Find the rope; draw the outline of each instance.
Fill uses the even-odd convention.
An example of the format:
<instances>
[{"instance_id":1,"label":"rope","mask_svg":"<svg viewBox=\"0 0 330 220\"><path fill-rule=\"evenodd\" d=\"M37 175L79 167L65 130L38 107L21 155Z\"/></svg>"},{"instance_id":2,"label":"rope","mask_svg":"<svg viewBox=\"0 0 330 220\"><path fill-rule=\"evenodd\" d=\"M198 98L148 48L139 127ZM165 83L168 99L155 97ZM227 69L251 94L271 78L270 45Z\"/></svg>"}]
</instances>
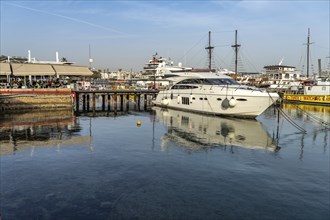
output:
<instances>
[{"instance_id":1,"label":"rope","mask_svg":"<svg viewBox=\"0 0 330 220\"><path fill-rule=\"evenodd\" d=\"M207 99L207 102L210 108L212 113L213 113L213 116L216 116L216 114L213 109L206 95L205 94L205 98Z\"/></svg>"},{"instance_id":2,"label":"rope","mask_svg":"<svg viewBox=\"0 0 330 220\"><path fill-rule=\"evenodd\" d=\"M267 93L275 106L275 107L288 122L295 127L301 132L303 133L307 133L307 131L292 120L282 109L277 107L275 102L273 98L271 96L267 90Z\"/></svg>"},{"instance_id":3,"label":"rope","mask_svg":"<svg viewBox=\"0 0 330 220\"><path fill-rule=\"evenodd\" d=\"M312 119L317 122L321 125L325 127L327 129L329 129L330 127L330 123L320 118L319 118L316 116L304 110L297 105L295 105L296 108L301 111L307 115Z\"/></svg>"}]
</instances>

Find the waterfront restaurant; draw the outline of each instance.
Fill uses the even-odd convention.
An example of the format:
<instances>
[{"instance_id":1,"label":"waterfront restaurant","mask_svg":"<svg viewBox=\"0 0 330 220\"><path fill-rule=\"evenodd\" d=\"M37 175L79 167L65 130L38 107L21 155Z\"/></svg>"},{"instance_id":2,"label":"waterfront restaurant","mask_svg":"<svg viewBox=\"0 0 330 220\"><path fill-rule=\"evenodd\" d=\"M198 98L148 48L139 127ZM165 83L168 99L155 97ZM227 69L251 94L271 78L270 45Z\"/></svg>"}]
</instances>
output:
<instances>
[{"instance_id":1,"label":"waterfront restaurant","mask_svg":"<svg viewBox=\"0 0 330 220\"><path fill-rule=\"evenodd\" d=\"M11 73L11 68L9 63L0 63L0 82L8 82L10 80L10 76L12 72Z\"/></svg>"},{"instance_id":2,"label":"waterfront restaurant","mask_svg":"<svg viewBox=\"0 0 330 220\"><path fill-rule=\"evenodd\" d=\"M5 63L1 62L0 71L1 82L10 85L12 81L20 82L22 86L28 86L34 81L43 81L66 80L79 80L83 77L90 76L94 73L88 69L90 68L85 66L81 66L62 64L52 64L30 63Z\"/></svg>"}]
</instances>

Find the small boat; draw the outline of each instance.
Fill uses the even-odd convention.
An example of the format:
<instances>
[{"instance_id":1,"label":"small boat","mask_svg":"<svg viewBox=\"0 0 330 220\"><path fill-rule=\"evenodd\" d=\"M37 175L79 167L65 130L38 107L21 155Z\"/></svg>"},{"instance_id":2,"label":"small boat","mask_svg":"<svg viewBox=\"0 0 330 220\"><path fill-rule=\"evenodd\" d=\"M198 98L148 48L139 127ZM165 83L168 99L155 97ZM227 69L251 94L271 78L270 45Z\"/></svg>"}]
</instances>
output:
<instances>
[{"instance_id":1,"label":"small boat","mask_svg":"<svg viewBox=\"0 0 330 220\"><path fill-rule=\"evenodd\" d=\"M325 105L329 105L330 107L330 77L321 77L316 80L307 80L302 83L302 85L296 88L292 88L291 90L286 91L283 95L283 100L287 102L293 102L311 104Z\"/></svg>"},{"instance_id":2,"label":"small boat","mask_svg":"<svg viewBox=\"0 0 330 220\"><path fill-rule=\"evenodd\" d=\"M311 104L321 105L325 105L330 106L330 76L329 75L325 76L320 76L311 80L305 80L301 85L297 87L293 87L283 93L283 100L286 102L293 102ZM309 55L310 35L310 31L308 28L307 47L307 78L309 75Z\"/></svg>"},{"instance_id":3,"label":"small boat","mask_svg":"<svg viewBox=\"0 0 330 220\"><path fill-rule=\"evenodd\" d=\"M165 90L160 91L154 101L154 105L169 108L201 113L205 114L226 116L244 118L255 118L262 113L279 99L278 93L274 92L268 92L264 89L241 85L231 77L223 74L210 72L190 72L183 74L179 77L173 77L171 85Z\"/></svg>"}]
</instances>

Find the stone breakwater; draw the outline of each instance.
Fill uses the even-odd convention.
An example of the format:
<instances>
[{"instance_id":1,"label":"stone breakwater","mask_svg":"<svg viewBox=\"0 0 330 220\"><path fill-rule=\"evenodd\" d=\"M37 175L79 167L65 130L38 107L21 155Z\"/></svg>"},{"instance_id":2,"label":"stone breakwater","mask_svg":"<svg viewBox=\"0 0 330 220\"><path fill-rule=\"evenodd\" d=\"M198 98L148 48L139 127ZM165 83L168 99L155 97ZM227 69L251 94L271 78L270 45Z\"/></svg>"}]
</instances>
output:
<instances>
[{"instance_id":1,"label":"stone breakwater","mask_svg":"<svg viewBox=\"0 0 330 220\"><path fill-rule=\"evenodd\" d=\"M17 110L42 109L72 109L74 101L74 93L69 89L0 89L0 111Z\"/></svg>"}]
</instances>

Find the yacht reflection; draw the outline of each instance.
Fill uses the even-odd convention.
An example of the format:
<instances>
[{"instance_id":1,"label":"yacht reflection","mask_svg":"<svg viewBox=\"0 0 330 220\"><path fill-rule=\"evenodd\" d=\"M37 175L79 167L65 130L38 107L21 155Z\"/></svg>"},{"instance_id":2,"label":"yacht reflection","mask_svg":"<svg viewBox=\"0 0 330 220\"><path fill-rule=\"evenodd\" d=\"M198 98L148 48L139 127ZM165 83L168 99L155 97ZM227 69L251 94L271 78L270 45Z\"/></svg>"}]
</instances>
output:
<instances>
[{"instance_id":1,"label":"yacht reflection","mask_svg":"<svg viewBox=\"0 0 330 220\"><path fill-rule=\"evenodd\" d=\"M192 151L196 151L207 150L214 147L240 147L252 149L262 149L271 151L275 151L279 150L272 138L269 135L260 122L253 120L225 118L198 114L193 113L155 107L154 109L157 119L159 120L168 127L168 132L161 138L161 149L164 150L170 148L172 141L182 146L187 150Z\"/></svg>"},{"instance_id":2,"label":"yacht reflection","mask_svg":"<svg viewBox=\"0 0 330 220\"><path fill-rule=\"evenodd\" d=\"M60 111L41 111L11 114L9 113L0 115L0 155L12 154L19 150L27 148L33 148L37 146L53 146L60 147L66 145L70 145L81 144L90 142L91 136L78 136L77 134L81 129L72 111L62 110Z\"/></svg>"}]
</instances>

